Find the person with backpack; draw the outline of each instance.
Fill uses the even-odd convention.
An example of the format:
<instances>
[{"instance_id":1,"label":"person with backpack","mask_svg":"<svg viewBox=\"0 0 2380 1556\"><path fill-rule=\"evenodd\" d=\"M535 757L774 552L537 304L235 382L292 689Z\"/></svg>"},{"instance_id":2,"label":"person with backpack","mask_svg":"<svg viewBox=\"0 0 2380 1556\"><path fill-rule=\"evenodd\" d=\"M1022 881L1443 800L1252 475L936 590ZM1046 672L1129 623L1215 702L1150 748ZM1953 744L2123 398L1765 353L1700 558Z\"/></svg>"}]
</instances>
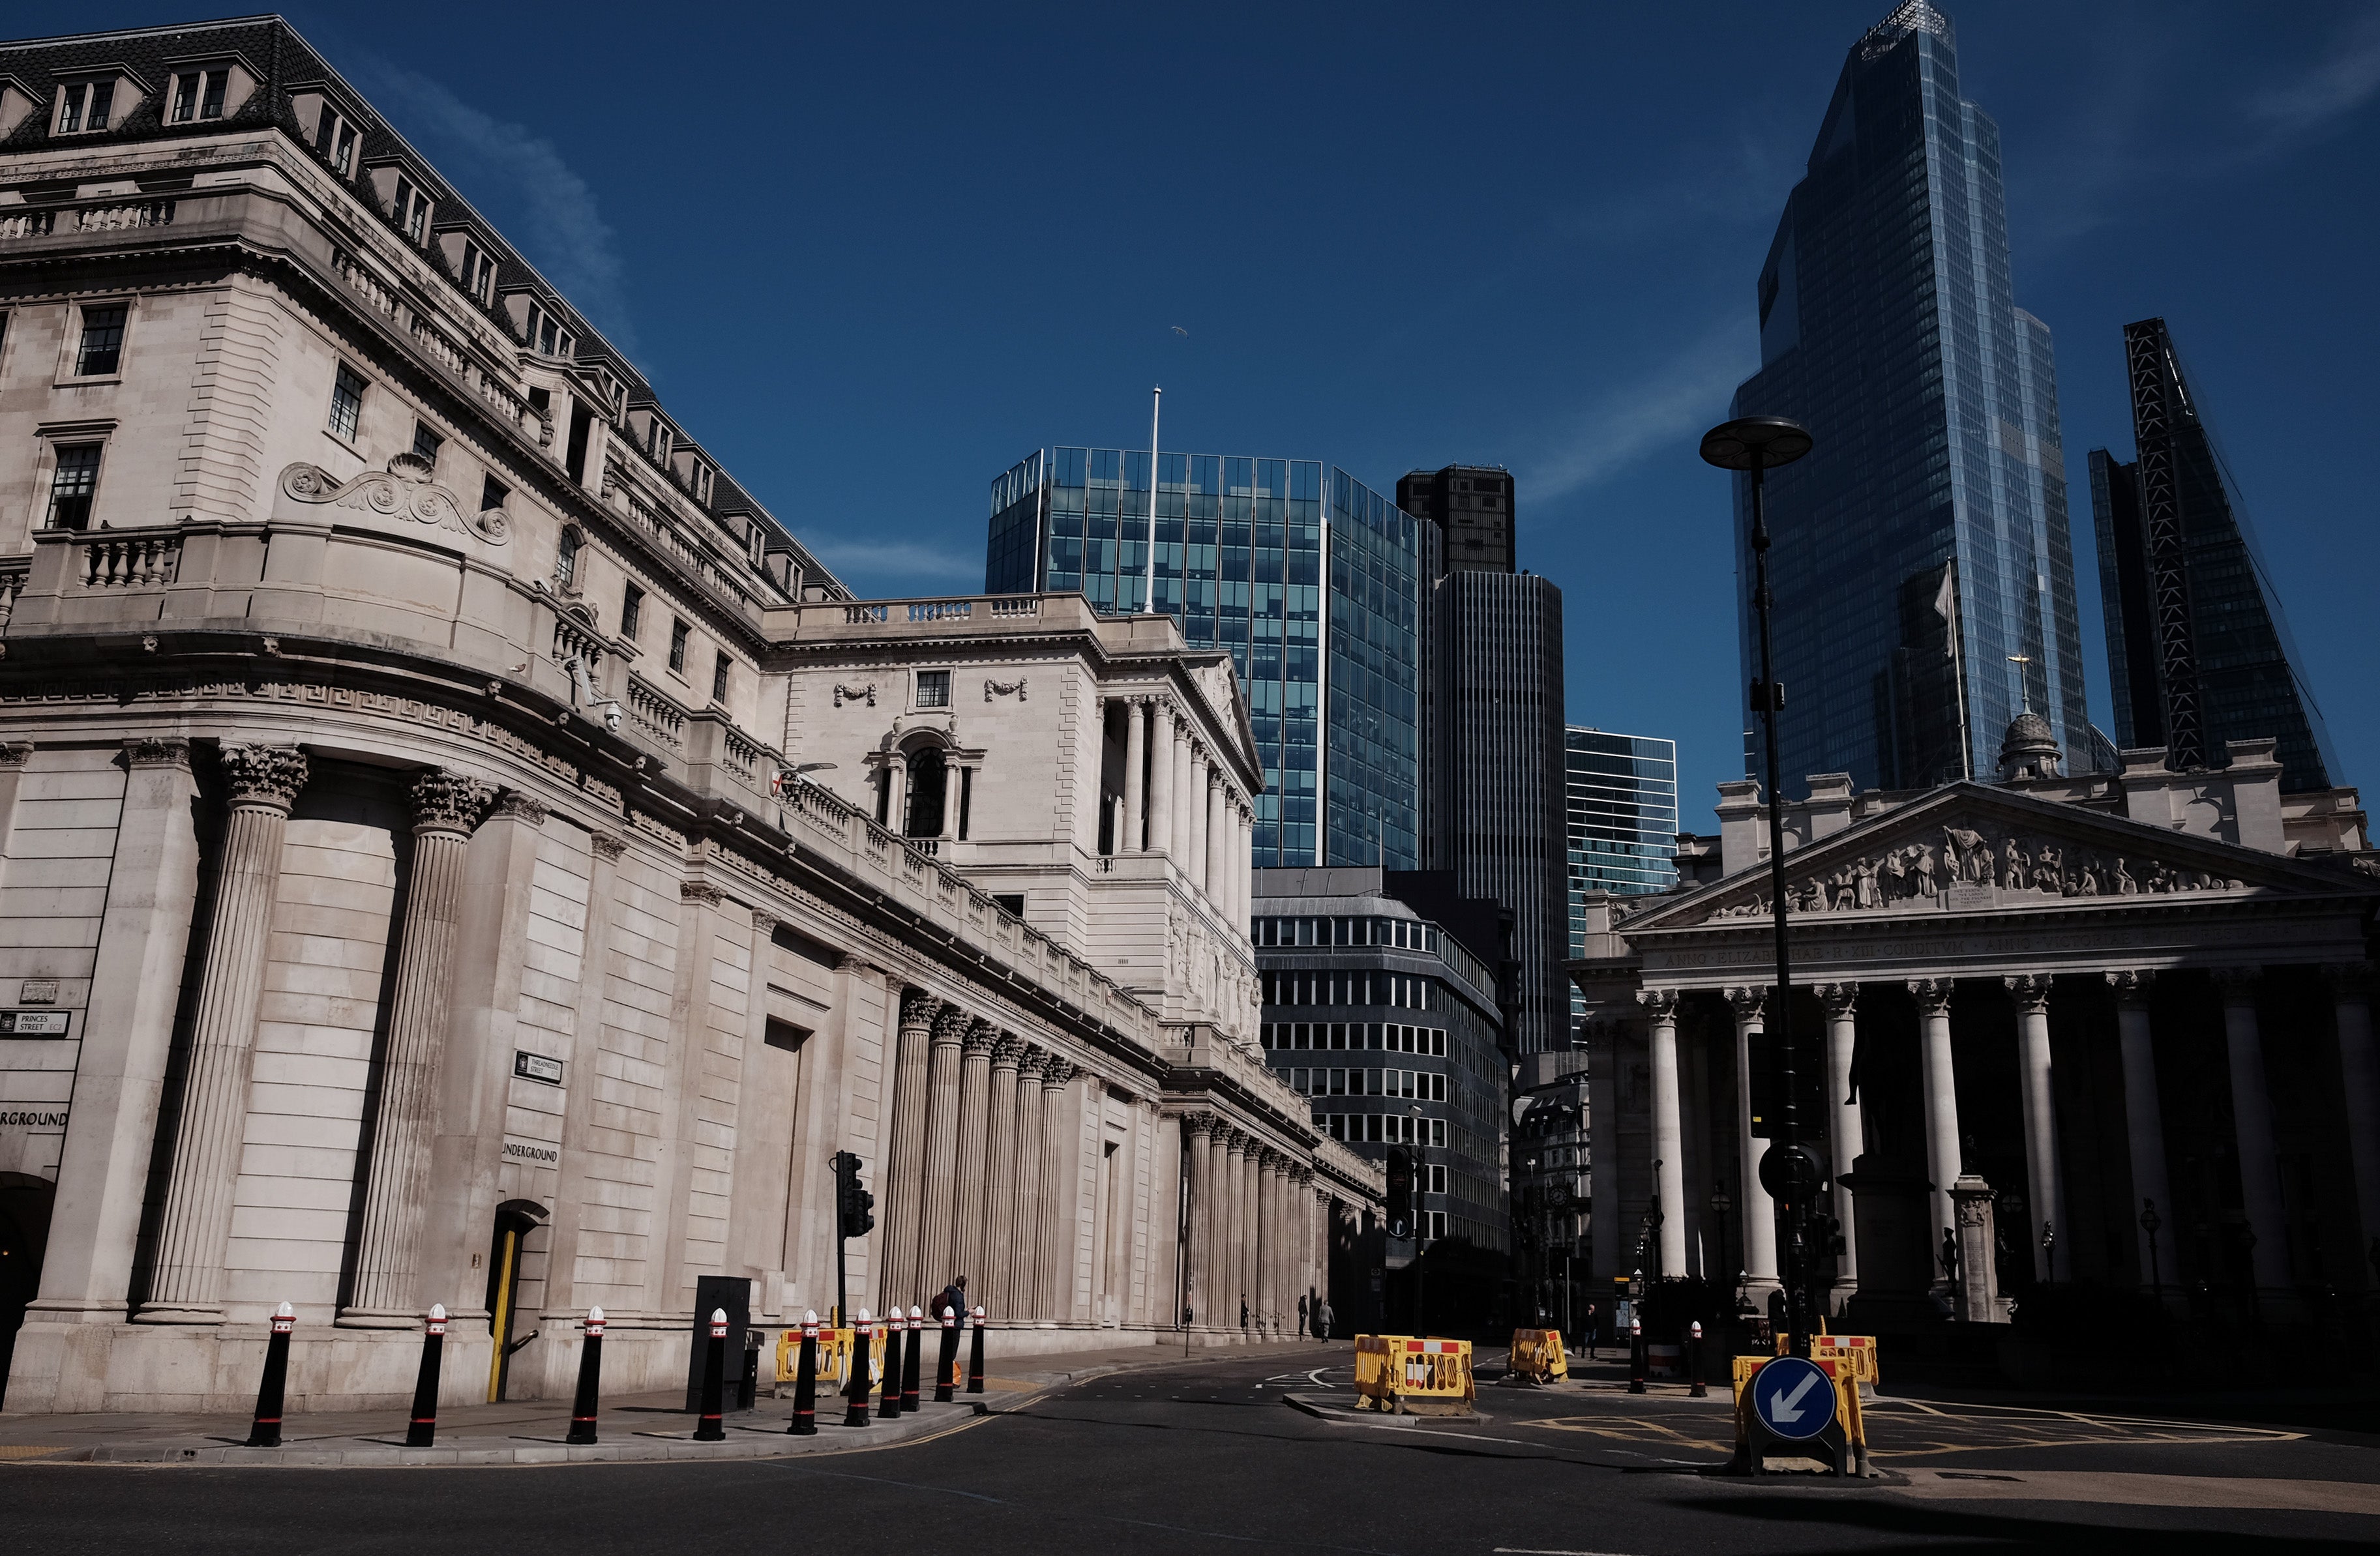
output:
<instances>
[{"instance_id":1,"label":"person with backpack","mask_svg":"<svg viewBox=\"0 0 2380 1556\"><path fill-rule=\"evenodd\" d=\"M965 1288L968 1277L960 1273L935 1297L929 1307L930 1313L938 1321L947 1312L955 1312L958 1329L964 1331L967 1324L968 1315Z\"/></svg>"}]
</instances>

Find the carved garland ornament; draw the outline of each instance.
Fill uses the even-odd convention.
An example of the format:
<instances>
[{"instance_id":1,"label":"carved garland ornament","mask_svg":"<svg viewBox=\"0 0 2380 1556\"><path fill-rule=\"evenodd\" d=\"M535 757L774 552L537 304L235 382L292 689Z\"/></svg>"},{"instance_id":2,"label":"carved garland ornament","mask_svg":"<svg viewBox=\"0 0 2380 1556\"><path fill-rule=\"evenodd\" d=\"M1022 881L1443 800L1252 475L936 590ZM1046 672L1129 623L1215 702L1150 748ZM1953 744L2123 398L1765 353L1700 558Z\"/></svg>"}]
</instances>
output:
<instances>
[{"instance_id":1,"label":"carved garland ornament","mask_svg":"<svg viewBox=\"0 0 2380 1556\"><path fill-rule=\"evenodd\" d=\"M1005 682L989 679L984 682L984 700L989 703L994 700L995 696L1014 694L1019 702L1027 701L1026 678L1021 677L1014 682Z\"/></svg>"},{"instance_id":2,"label":"carved garland ornament","mask_svg":"<svg viewBox=\"0 0 2380 1556\"><path fill-rule=\"evenodd\" d=\"M873 682L857 685L849 685L838 682L832 688L832 706L839 710L846 702L862 703L871 707L877 705L876 688Z\"/></svg>"},{"instance_id":3,"label":"carved garland ornament","mask_svg":"<svg viewBox=\"0 0 2380 1556\"><path fill-rule=\"evenodd\" d=\"M390 458L386 472L368 472L342 484L318 466L301 463L285 468L280 484L284 493L297 501L372 513L384 517L403 517L502 546L509 541L511 521L500 508L468 515L453 491L436 481L430 463L407 452Z\"/></svg>"}]
</instances>

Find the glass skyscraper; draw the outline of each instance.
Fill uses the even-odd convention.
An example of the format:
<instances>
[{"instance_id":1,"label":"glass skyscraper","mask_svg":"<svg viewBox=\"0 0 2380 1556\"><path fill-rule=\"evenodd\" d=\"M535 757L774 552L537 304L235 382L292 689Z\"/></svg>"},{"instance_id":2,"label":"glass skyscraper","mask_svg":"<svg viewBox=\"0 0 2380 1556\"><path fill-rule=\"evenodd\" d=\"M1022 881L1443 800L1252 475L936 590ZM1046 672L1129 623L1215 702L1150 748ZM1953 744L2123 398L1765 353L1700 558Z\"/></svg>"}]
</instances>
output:
<instances>
[{"instance_id":1,"label":"glass skyscraper","mask_svg":"<svg viewBox=\"0 0 2380 1556\"><path fill-rule=\"evenodd\" d=\"M1180 620L1189 646L1229 650L1236 663L1267 774L1254 830L1255 862L1260 868L1308 865L1417 868L1417 633L1420 524L1339 467L1318 461L1161 453L1156 474L1156 608ZM1081 591L1099 610L1129 613L1144 609L1151 488L1148 451L1059 447L1032 453L991 483L986 592Z\"/></svg>"},{"instance_id":2,"label":"glass skyscraper","mask_svg":"<svg viewBox=\"0 0 2380 1556\"><path fill-rule=\"evenodd\" d=\"M1569 954L1573 959L1585 954L1585 893L1646 894L1667 891L1677 884L1678 788L1676 742L1569 725L1565 731L1568 862ZM1584 1014L1584 998L1572 986L1570 1004L1574 1018Z\"/></svg>"},{"instance_id":3,"label":"glass skyscraper","mask_svg":"<svg viewBox=\"0 0 2380 1556\"><path fill-rule=\"evenodd\" d=\"M1812 773L1848 772L1859 787L1916 788L1993 771L2008 722L2026 707L2045 717L2077 769L2090 749L2052 351L2046 328L2013 303L1998 127L1961 94L1952 25L1934 5L1908 0L1852 45L1801 181L1791 195L1757 284L1763 368L1736 392L1735 413L1790 416L1812 430L1814 452L1767 477L1777 672L1789 698L1779 728L1781 783L1793 793ZM1746 479L1736 476L1739 607L1746 682L1756 666Z\"/></svg>"},{"instance_id":4,"label":"glass skyscraper","mask_svg":"<svg viewBox=\"0 0 2380 1556\"><path fill-rule=\"evenodd\" d=\"M2124 747L2164 747L2176 769L2220 766L2227 741L2274 738L2285 790L2324 790L2342 781L2321 716L2289 636L2279 598L2255 543L2245 509L2181 367L2163 319L2127 325L2125 342L2138 462L2123 464L2100 449L2090 452L2092 492L2118 742Z\"/></svg>"}]
</instances>

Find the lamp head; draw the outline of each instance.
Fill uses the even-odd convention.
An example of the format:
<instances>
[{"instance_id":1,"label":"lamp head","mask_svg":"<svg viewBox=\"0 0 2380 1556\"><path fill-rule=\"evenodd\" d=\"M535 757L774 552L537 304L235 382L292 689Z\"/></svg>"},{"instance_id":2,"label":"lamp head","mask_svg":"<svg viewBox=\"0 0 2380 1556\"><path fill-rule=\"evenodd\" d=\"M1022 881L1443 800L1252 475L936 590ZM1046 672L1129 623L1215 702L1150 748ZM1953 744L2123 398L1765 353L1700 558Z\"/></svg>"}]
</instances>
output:
<instances>
[{"instance_id":1,"label":"lamp head","mask_svg":"<svg viewBox=\"0 0 2380 1556\"><path fill-rule=\"evenodd\" d=\"M1737 418L1708 430L1701 442L1700 452L1706 462L1722 469L1751 471L1779 467L1800 459L1809 452L1814 441L1806 428L1785 417L1757 416Z\"/></svg>"}]
</instances>

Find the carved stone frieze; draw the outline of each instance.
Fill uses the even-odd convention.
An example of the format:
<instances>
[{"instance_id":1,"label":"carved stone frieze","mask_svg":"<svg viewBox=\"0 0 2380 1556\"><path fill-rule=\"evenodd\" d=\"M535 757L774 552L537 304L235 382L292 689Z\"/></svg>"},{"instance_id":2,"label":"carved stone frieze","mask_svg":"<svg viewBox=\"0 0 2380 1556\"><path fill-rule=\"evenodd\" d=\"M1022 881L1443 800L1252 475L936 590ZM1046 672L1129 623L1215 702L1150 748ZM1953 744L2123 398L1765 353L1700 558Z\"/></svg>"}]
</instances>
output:
<instances>
[{"instance_id":1,"label":"carved stone frieze","mask_svg":"<svg viewBox=\"0 0 2380 1556\"><path fill-rule=\"evenodd\" d=\"M511 520L499 509L469 513L453 491L436 480L430 462L407 452L392 457L385 472L367 472L343 483L320 467L300 462L283 470L279 484L284 494L300 503L329 506L411 520L497 545L508 543Z\"/></svg>"},{"instance_id":2,"label":"carved stone frieze","mask_svg":"<svg viewBox=\"0 0 2380 1556\"><path fill-rule=\"evenodd\" d=\"M841 708L846 702L860 703L871 707L876 706L877 697L876 688L873 682L853 685L837 682L832 688L832 707Z\"/></svg>"},{"instance_id":3,"label":"carved stone frieze","mask_svg":"<svg viewBox=\"0 0 2380 1556\"><path fill-rule=\"evenodd\" d=\"M1026 700L1027 683L1026 678L1022 677L1012 682L1005 682L989 679L984 682L984 700L988 703L993 701L996 695L1005 695L1014 694L1020 703Z\"/></svg>"}]
</instances>

